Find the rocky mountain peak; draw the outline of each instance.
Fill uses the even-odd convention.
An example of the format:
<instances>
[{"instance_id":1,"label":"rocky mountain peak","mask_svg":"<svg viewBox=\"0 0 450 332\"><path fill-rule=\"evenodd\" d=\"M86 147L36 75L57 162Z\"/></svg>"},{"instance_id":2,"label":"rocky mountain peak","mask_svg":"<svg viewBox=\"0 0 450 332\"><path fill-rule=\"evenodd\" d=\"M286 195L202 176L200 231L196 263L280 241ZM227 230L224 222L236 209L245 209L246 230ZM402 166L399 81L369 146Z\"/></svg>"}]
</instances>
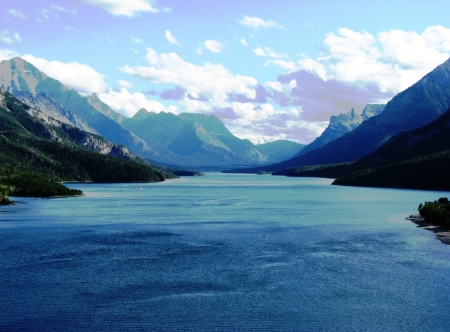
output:
<instances>
[{"instance_id":1,"label":"rocky mountain peak","mask_svg":"<svg viewBox=\"0 0 450 332\"><path fill-rule=\"evenodd\" d=\"M9 60L0 61L0 86L5 90L9 92L18 91L24 91L36 94L36 89L40 82L47 78L47 76L30 63L19 57L16 57Z\"/></svg>"}]
</instances>

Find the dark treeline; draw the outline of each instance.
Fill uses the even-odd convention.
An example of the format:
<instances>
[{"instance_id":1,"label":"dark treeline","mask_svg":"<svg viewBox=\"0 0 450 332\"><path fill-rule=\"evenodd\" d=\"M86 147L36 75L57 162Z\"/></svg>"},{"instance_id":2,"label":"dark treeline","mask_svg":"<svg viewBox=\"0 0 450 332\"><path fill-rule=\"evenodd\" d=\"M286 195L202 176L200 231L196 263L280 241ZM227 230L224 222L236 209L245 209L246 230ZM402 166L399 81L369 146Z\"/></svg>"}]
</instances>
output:
<instances>
[{"instance_id":1,"label":"dark treeline","mask_svg":"<svg viewBox=\"0 0 450 332\"><path fill-rule=\"evenodd\" d=\"M381 166L374 168L365 168L336 179L333 184L340 185L358 186L383 187L434 190L450 190L450 177L447 175L450 168L450 152L446 151Z\"/></svg>"}]
</instances>

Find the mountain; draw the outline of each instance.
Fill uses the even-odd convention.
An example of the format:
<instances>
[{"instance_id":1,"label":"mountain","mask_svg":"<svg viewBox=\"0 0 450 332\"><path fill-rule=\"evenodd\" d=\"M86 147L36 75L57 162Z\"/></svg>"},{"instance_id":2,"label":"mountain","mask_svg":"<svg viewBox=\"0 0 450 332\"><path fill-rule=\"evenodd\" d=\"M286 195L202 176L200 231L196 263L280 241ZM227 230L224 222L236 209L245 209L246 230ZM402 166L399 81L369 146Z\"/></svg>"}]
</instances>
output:
<instances>
[{"instance_id":1,"label":"mountain","mask_svg":"<svg viewBox=\"0 0 450 332\"><path fill-rule=\"evenodd\" d=\"M330 123L323 133L311 143L301 150L295 157L305 154L310 151L317 149L338 138L355 129L364 121L382 112L385 106L384 104L367 104L360 115L357 114L353 108L350 112L340 114L340 115L330 117Z\"/></svg>"},{"instance_id":2,"label":"mountain","mask_svg":"<svg viewBox=\"0 0 450 332\"><path fill-rule=\"evenodd\" d=\"M150 147L138 137L124 128L118 123L92 106L87 97L83 97L73 90L70 90L56 80L47 76L31 64L19 57L10 60L0 61L0 83L2 88L20 98L30 94L38 98L43 97L48 98L61 107L75 114L98 133L110 141L119 144L127 146L132 152L146 158L153 159L159 155L159 151L153 147Z\"/></svg>"},{"instance_id":3,"label":"mountain","mask_svg":"<svg viewBox=\"0 0 450 332\"><path fill-rule=\"evenodd\" d=\"M262 153L268 156L273 160L279 162L290 159L305 147L305 145L294 142L287 140L277 140L272 142L256 145L256 148Z\"/></svg>"},{"instance_id":4,"label":"mountain","mask_svg":"<svg viewBox=\"0 0 450 332\"><path fill-rule=\"evenodd\" d=\"M401 132L415 129L423 126L436 119L450 107L450 61L449 59L409 88L395 96L392 100L388 102L381 114L372 117L350 132L330 142L322 147L292 159L284 163L276 165L277 170L304 165L321 165L356 161L374 151L393 136Z\"/></svg>"},{"instance_id":5,"label":"mountain","mask_svg":"<svg viewBox=\"0 0 450 332\"><path fill-rule=\"evenodd\" d=\"M61 194L61 186L56 182L65 181L129 182L134 181L143 181L148 182L163 181L165 177L162 173L149 166L147 161L130 153L125 147L114 144L95 134L89 133L50 117L42 111L30 107L3 90L0 90L0 140L1 144L0 155L0 186L3 190L7 187L14 195L25 196L46 196L49 190L53 193ZM169 174L165 176L174 177Z\"/></svg>"},{"instance_id":6,"label":"mountain","mask_svg":"<svg viewBox=\"0 0 450 332\"><path fill-rule=\"evenodd\" d=\"M214 115L183 113L178 115L163 112L159 113L149 112L142 108L131 118L123 118L121 124L126 128L139 136L148 144L158 146L166 151L166 155L161 155L157 162L170 163L174 160L180 165L191 167L217 167L237 165L253 165L271 162L269 158L258 150L250 141L240 139L231 134L221 121Z\"/></svg>"}]
</instances>

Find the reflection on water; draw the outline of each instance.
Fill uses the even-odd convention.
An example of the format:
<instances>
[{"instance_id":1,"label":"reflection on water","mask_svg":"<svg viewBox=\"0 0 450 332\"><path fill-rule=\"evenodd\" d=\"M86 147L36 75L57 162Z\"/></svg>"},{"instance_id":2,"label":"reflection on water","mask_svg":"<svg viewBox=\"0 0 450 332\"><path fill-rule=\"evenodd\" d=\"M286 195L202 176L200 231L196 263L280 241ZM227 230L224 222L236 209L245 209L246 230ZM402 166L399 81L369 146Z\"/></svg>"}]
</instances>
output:
<instances>
[{"instance_id":1,"label":"reflection on water","mask_svg":"<svg viewBox=\"0 0 450 332\"><path fill-rule=\"evenodd\" d=\"M450 300L450 248L437 241L432 233L420 229L403 218L415 212L419 202L445 196L449 193L340 187L330 186L328 179L302 179L268 176L209 174L205 177L187 178L156 184L125 184L69 184L84 191L85 197L48 200L22 198L16 206L0 207L0 330L72 331L87 330L223 331L250 330L314 331L442 331L447 329L446 321Z\"/></svg>"}]
</instances>

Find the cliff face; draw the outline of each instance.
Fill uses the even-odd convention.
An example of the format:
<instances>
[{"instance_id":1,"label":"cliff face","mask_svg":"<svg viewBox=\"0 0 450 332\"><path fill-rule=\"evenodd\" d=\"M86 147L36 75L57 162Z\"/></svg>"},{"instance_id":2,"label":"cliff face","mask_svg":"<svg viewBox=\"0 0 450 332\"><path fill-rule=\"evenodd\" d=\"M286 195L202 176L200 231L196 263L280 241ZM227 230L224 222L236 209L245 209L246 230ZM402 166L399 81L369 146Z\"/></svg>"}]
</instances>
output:
<instances>
[{"instance_id":1,"label":"cliff face","mask_svg":"<svg viewBox=\"0 0 450 332\"><path fill-rule=\"evenodd\" d=\"M349 112L341 114L337 116L331 116L329 125L319 137L299 152L295 157L305 154L310 151L317 149L355 129L364 121L382 112L385 106L384 104L368 104L362 111L361 115L356 114L355 110L353 109Z\"/></svg>"},{"instance_id":2,"label":"cliff face","mask_svg":"<svg viewBox=\"0 0 450 332\"><path fill-rule=\"evenodd\" d=\"M31 116L36 119L38 119L47 126L47 138L56 142L62 143L66 143L70 142L83 147L89 150L105 155L110 155L127 159L136 159L135 155L131 154L129 150L124 146L118 145L106 140L102 137L96 134L83 131L74 126L54 118L42 110L31 107L25 110ZM61 132L56 132L57 128ZM61 135L62 131L66 135Z\"/></svg>"},{"instance_id":3,"label":"cliff face","mask_svg":"<svg viewBox=\"0 0 450 332\"><path fill-rule=\"evenodd\" d=\"M46 95L34 95L25 91L24 93L16 93L15 97L24 103L40 111L50 117L63 123L69 124L79 128L84 131L97 134L99 133L96 130L90 126L81 118L66 108L60 105Z\"/></svg>"}]
</instances>

